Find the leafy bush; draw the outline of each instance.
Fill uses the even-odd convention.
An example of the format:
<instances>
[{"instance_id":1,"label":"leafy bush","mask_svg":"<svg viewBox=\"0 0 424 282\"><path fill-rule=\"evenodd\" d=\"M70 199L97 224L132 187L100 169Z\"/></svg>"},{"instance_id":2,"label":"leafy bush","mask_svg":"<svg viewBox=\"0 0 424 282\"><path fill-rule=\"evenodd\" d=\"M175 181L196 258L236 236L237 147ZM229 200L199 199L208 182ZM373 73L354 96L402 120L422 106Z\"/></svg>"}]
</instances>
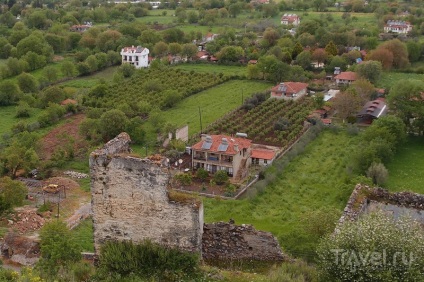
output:
<instances>
[{"instance_id":1,"label":"leafy bush","mask_svg":"<svg viewBox=\"0 0 424 282\"><path fill-rule=\"evenodd\" d=\"M324 281L416 281L417 277L423 277L424 273L424 235L420 224L407 217L397 219L380 211L363 216L355 222L348 221L339 227L337 232L326 237L318 246L319 266L324 276Z\"/></svg>"},{"instance_id":2,"label":"leafy bush","mask_svg":"<svg viewBox=\"0 0 424 282\"><path fill-rule=\"evenodd\" d=\"M196 173L196 177L202 181L206 180L206 179L209 175L209 174L205 169L201 168L199 168Z\"/></svg>"},{"instance_id":3,"label":"leafy bush","mask_svg":"<svg viewBox=\"0 0 424 282\"><path fill-rule=\"evenodd\" d=\"M179 185L185 186L190 185L192 182L192 176L190 174L186 173L179 173L175 175L175 179L181 184Z\"/></svg>"},{"instance_id":4,"label":"leafy bush","mask_svg":"<svg viewBox=\"0 0 424 282\"><path fill-rule=\"evenodd\" d=\"M184 278L192 278L199 276L200 272L198 264L199 260L198 255L185 252L175 249L164 247L150 241L145 241L139 245L128 241L118 242L114 242L108 241L101 247L100 256L100 261L98 274L100 279L110 276L123 277L127 277L134 275L146 279L150 279L162 281L180 281Z\"/></svg>"},{"instance_id":5,"label":"leafy bush","mask_svg":"<svg viewBox=\"0 0 424 282\"><path fill-rule=\"evenodd\" d=\"M226 171L222 170L218 170L214 175L213 180L214 180L216 184L221 185L227 182L229 178L229 177Z\"/></svg>"},{"instance_id":6,"label":"leafy bush","mask_svg":"<svg viewBox=\"0 0 424 282\"><path fill-rule=\"evenodd\" d=\"M26 195L28 191L26 187L22 182L13 180L8 177L0 178L0 214L8 210L13 207L22 205Z\"/></svg>"},{"instance_id":7,"label":"leafy bush","mask_svg":"<svg viewBox=\"0 0 424 282\"><path fill-rule=\"evenodd\" d=\"M371 178L374 185L375 184L380 185L385 183L387 181L388 175L388 171L382 163L372 163L370 167L368 169L366 175L367 173L367 177Z\"/></svg>"}]
</instances>

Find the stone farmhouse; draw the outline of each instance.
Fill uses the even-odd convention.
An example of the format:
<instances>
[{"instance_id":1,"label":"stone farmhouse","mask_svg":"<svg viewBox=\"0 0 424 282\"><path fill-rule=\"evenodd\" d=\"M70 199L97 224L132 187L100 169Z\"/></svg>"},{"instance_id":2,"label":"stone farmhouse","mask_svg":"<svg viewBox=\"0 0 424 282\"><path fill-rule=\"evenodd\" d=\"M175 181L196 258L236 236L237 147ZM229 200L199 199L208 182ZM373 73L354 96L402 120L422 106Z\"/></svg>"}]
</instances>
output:
<instances>
[{"instance_id":1,"label":"stone farmhouse","mask_svg":"<svg viewBox=\"0 0 424 282\"><path fill-rule=\"evenodd\" d=\"M406 21L388 20L384 27L384 32L389 33L407 34L408 33L411 31L413 26L408 22Z\"/></svg>"},{"instance_id":2,"label":"stone farmhouse","mask_svg":"<svg viewBox=\"0 0 424 282\"><path fill-rule=\"evenodd\" d=\"M271 88L271 98L282 99L296 99L306 95L307 91L307 88L308 84L307 83L297 82L283 82Z\"/></svg>"},{"instance_id":3,"label":"stone farmhouse","mask_svg":"<svg viewBox=\"0 0 424 282\"><path fill-rule=\"evenodd\" d=\"M148 56L149 54L149 50L150 49L139 46L135 47L134 46L130 47L123 47L120 53L122 57L122 64L127 63L131 64L137 69L141 68L145 68L149 66L149 60Z\"/></svg>"},{"instance_id":4,"label":"stone farmhouse","mask_svg":"<svg viewBox=\"0 0 424 282\"><path fill-rule=\"evenodd\" d=\"M348 85L357 80L357 76L355 72L341 72L341 73L335 76L334 79L336 80L336 84L339 85Z\"/></svg>"},{"instance_id":5,"label":"stone farmhouse","mask_svg":"<svg viewBox=\"0 0 424 282\"><path fill-rule=\"evenodd\" d=\"M281 24L284 25L289 25L298 26L300 23L300 17L298 15L294 14L284 14L281 19Z\"/></svg>"},{"instance_id":6,"label":"stone farmhouse","mask_svg":"<svg viewBox=\"0 0 424 282\"><path fill-rule=\"evenodd\" d=\"M202 135L202 140L192 146L192 165L193 169L202 168L209 172L214 173L220 170L224 170L234 179L239 178L243 178L243 174L247 173L247 169L251 163L251 147L252 141L246 138L234 137L223 135Z\"/></svg>"}]
</instances>

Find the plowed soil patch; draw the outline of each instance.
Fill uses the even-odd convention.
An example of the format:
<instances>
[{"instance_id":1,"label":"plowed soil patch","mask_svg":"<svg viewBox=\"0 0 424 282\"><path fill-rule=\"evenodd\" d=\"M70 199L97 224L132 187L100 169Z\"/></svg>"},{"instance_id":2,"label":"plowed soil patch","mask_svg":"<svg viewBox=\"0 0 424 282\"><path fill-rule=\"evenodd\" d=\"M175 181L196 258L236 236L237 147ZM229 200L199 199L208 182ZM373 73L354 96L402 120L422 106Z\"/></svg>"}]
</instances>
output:
<instances>
[{"instance_id":1,"label":"plowed soil patch","mask_svg":"<svg viewBox=\"0 0 424 282\"><path fill-rule=\"evenodd\" d=\"M59 126L50 131L47 135L42 138L41 145L41 152L40 157L43 159L50 159L52 155L55 151L69 142L69 138L75 139L74 148L74 152L77 156L81 148L86 147L86 142L83 137L79 133L79 126L86 116L83 114L78 114L67 118L66 123Z\"/></svg>"}]
</instances>

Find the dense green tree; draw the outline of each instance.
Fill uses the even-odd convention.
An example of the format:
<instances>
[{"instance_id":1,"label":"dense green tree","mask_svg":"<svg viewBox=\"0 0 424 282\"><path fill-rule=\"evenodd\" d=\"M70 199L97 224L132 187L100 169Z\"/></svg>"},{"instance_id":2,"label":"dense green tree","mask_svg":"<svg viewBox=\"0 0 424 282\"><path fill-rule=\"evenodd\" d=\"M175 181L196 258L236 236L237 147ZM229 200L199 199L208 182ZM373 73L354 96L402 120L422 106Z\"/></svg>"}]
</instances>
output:
<instances>
[{"instance_id":1,"label":"dense green tree","mask_svg":"<svg viewBox=\"0 0 424 282\"><path fill-rule=\"evenodd\" d=\"M325 47L325 51L328 55L332 56L336 56L338 54L337 47L333 41L330 41Z\"/></svg>"},{"instance_id":2,"label":"dense green tree","mask_svg":"<svg viewBox=\"0 0 424 282\"><path fill-rule=\"evenodd\" d=\"M82 259L80 246L77 243L72 236L69 230L64 222L57 220L47 222L40 231L40 238L41 258L37 265L41 273L44 278L51 278L55 276L60 268L65 268L69 267L74 263Z\"/></svg>"},{"instance_id":3,"label":"dense green tree","mask_svg":"<svg viewBox=\"0 0 424 282\"><path fill-rule=\"evenodd\" d=\"M185 35L183 31L181 29L177 28L169 28L171 29L167 29L162 33L163 39L167 44L175 42L180 43L186 43L185 40Z\"/></svg>"},{"instance_id":4,"label":"dense green tree","mask_svg":"<svg viewBox=\"0 0 424 282\"><path fill-rule=\"evenodd\" d=\"M182 45L182 55L187 57L189 60L196 55L197 51L198 51L196 45L189 43Z\"/></svg>"},{"instance_id":5,"label":"dense green tree","mask_svg":"<svg viewBox=\"0 0 424 282\"><path fill-rule=\"evenodd\" d=\"M408 41L406 44L408 53L409 61L411 62L415 62L419 61L422 55L423 47L421 46L423 45L418 42L412 41Z\"/></svg>"},{"instance_id":6,"label":"dense green tree","mask_svg":"<svg viewBox=\"0 0 424 282\"><path fill-rule=\"evenodd\" d=\"M35 167L38 163L39 159L34 149L30 147L30 148L26 147L22 144L21 144L15 139L11 144L0 153L0 158L2 162L3 166L11 177L14 178L17 176L17 172L20 170L27 172Z\"/></svg>"},{"instance_id":7,"label":"dense green tree","mask_svg":"<svg viewBox=\"0 0 424 282\"><path fill-rule=\"evenodd\" d=\"M328 63L326 64L325 69L328 73L333 73L335 69L335 67L339 67L342 71L345 71L347 68L347 62L343 57L339 56L334 56L330 58Z\"/></svg>"},{"instance_id":8,"label":"dense green tree","mask_svg":"<svg viewBox=\"0 0 424 282\"><path fill-rule=\"evenodd\" d=\"M73 77L77 74L77 70L74 63L70 61L66 60L65 62L64 60L61 66L61 72L64 77Z\"/></svg>"},{"instance_id":9,"label":"dense green tree","mask_svg":"<svg viewBox=\"0 0 424 282\"><path fill-rule=\"evenodd\" d=\"M0 82L0 106L4 106L11 105L17 102L21 96L21 92L17 85L11 81L4 81Z\"/></svg>"},{"instance_id":10,"label":"dense green tree","mask_svg":"<svg viewBox=\"0 0 424 282\"><path fill-rule=\"evenodd\" d=\"M28 73L22 73L17 77L18 85L21 91L25 93L34 93L38 91L38 87L39 87L37 80L34 76Z\"/></svg>"},{"instance_id":11,"label":"dense green tree","mask_svg":"<svg viewBox=\"0 0 424 282\"><path fill-rule=\"evenodd\" d=\"M57 70L55 67L51 66L46 66L43 70L43 75L46 80L50 83L54 82L58 79L58 75Z\"/></svg>"},{"instance_id":12,"label":"dense green tree","mask_svg":"<svg viewBox=\"0 0 424 282\"><path fill-rule=\"evenodd\" d=\"M166 55L168 51L168 46L165 42L161 41L155 44L153 50L154 54L159 57L162 57Z\"/></svg>"},{"instance_id":13,"label":"dense green tree","mask_svg":"<svg viewBox=\"0 0 424 282\"><path fill-rule=\"evenodd\" d=\"M53 49L45 40L41 32L35 31L29 36L21 40L16 46L17 50L17 54L19 58L31 51L39 55L42 55L46 57L47 61L50 61L53 54Z\"/></svg>"},{"instance_id":14,"label":"dense green tree","mask_svg":"<svg viewBox=\"0 0 424 282\"><path fill-rule=\"evenodd\" d=\"M244 51L241 47L237 46L225 46L227 47L223 47L220 52L217 53L217 58L222 62L238 62L244 55Z\"/></svg>"},{"instance_id":15,"label":"dense green tree","mask_svg":"<svg viewBox=\"0 0 424 282\"><path fill-rule=\"evenodd\" d=\"M9 208L10 208L22 205L25 198L28 192L27 187L22 182L14 180L8 177L0 178L0 191L1 213Z\"/></svg>"},{"instance_id":16,"label":"dense green tree","mask_svg":"<svg viewBox=\"0 0 424 282\"><path fill-rule=\"evenodd\" d=\"M408 127L409 130L422 134L424 129L424 103L423 99L424 87L424 82L419 80L401 80L396 82L390 90L388 97L388 101L391 109L395 110L397 115L401 118Z\"/></svg>"},{"instance_id":17,"label":"dense green tree","mask_svg":"<svg viewBox=\"0 0 424 282\"><path fill-rule=\"evenodd\" d=\"M118 135L122 132L126 130L125 129L129 121L125 114L122 111L114 109L106 112L101 116L99 121L100 129L102 136L105 141L113 138Z\"/></svg>"},{"instance_id":18,"label":"dense green tree","mask_svg":"<svg viewBox=\"0 0 424 282\"><path fill-rule=\"evenodd\" d=\"M44 55L40 55L32 51L29 51L20 58L28 63L28 70L30 71L42 68L43 67L47 64L47 60L45 56Z\"/></svg>"},{"instance_id":19,"label":"dense green tree","mask_svg":"<svg viewBox=\"0 0 424 282\"><path fill-rule=\"evenodd\" d=\"M387 41L380 45L378 48L385 49L392 53L393 55L393 67L397 69L401 69L407 67L409 64L408 54L408 50L405 43L402 42L398 39L392 39L394 40Z\"/></svg>"},{"instance_id":20,"label":"dense green tree","mask_svg":"<svg viewBox=\"0 0 424 282\"><path fill-rule=\"evenodd\" d=\"M312 56L310 52L311 51L306 50L304 51L302 51L296 58L295 62L298 66L299 65L305 69L310 69L311 67L312 60Z\"/></svg>"},{"instance_id":21,"label":"dense green tree","mask_svg":"<svg viewBox=\"0 0 424 282\"><path fill-rule=\"evenodd\" d=\"M39 94L39 105L44 108L48 106L50 102L51 103L55 103L58 104L64 100L66 96L66 95L63 89L57 86L53 86L46 88L41 92Z\"/></svg>"},{"instance_id":22,"label":"dense green tree","mask_svg":"<svg viewBox=\"0 0 424 282\"><path fill-rule=\"evenodd\" d=\"M372 83L377 83L380 78L382 71L382 66L380 62L378 61L373 61L369 60L371 61L365 61L360 64L356 66L356 72L359 76L368 80Z\"/></svg>"},{"instance_id":23,"label":"dense green tree","mask_svg":"<svg viewBox=\"0 0 424 282\"><path fill-rule=\"evenodd\" d=\"M111 50L116 51L116 50L119 45L119 40L121 39L122 35L119 31L113 30L106 30L98 35L96 39L96 47L103 52L108 52L106 51Z\"/></svg>"},{"instance_id":24,"label":"dense green tree","mask_svg":"<svg viewBox=\"0 0 424 282\"><path fill-rule=\"evenodd\" d=\"M170 54L175 55L181 54L182 50L182 46L178 43L170 43L168 46L168 50Z\"/></svg>"}]
</instances>

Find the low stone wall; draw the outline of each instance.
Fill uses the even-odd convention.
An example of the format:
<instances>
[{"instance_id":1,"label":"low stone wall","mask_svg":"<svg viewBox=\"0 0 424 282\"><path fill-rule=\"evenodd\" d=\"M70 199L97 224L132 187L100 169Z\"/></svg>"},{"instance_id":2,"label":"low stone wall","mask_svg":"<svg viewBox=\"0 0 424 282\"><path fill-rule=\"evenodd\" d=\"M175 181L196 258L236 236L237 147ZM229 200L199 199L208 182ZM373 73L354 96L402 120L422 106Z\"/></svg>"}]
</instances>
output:
<instances>
[{"instance_id":1,"label":"low stone wall","mask_svg":"<svg viewBox=\"0 0 424 282\"><path fill-rule=\"evenodd\" d=\"M267 262L280 261L284 260L284 256L276 238L271 233L262 231L258 231L250 225L244 225L239 226L231 223L218 222L218 223L205 224L203 228L202 251L202 256L205 261L263 261Z\"/></svg>"},{"instance_id":2,"label":"low stone wall","mask_svg":"<svg viewBox=\"0 0 424 282\"><path fill-rule=\"evenodd\" d=\"M404 192L390 193L389 191L382 188L374 188L368 197L368 198L376 201L389 203L391 204L419 210L424 210L424 195L410 192Z\"/></svg>"}]
</instances>

